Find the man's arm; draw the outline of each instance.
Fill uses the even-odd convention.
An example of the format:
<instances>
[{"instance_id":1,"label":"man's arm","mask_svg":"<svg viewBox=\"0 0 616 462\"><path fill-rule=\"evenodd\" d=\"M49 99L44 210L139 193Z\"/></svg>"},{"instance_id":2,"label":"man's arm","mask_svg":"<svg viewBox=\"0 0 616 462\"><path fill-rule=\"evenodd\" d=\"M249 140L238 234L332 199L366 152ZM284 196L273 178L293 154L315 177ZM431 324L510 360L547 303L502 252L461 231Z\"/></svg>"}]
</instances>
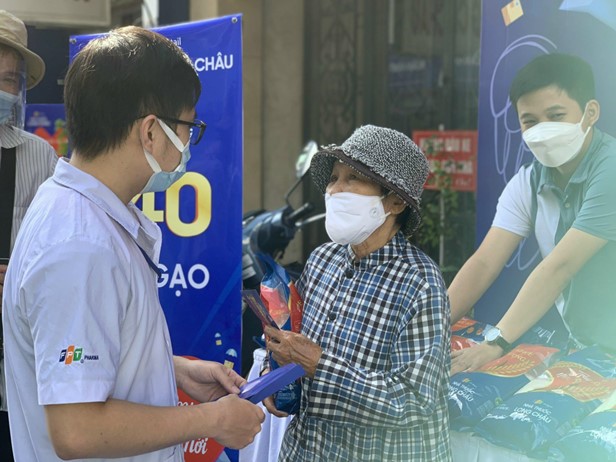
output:
<instances>
[{"instance_id":1,"label":"man's arm","mask_svg":"<svg viewBox=\"0 0 616 462\"><path fill-rule=\"evenodd\" d=\"M517 296L497 326L501 331L504 338L509 342L514 342L540 319L551 307L559 295L588 260L594 256L608 241L571 227L554 249L533 271L527 279ZM501 348L495 345L482 344L470 348L452 353L452 374L466 370L471 371L477 369L486 363L501 356L503 352Z\"/></svg>"},{"instance_id":2,"label":"man's arm","mask_svg":"<svg viewBox=\"0 0 616 462\"><path fill-rule=\"evenodd\" d=\"M492 227L475 253L470 257L457 274L448 289L448 293L451 305L452 325L463 317L481 297L498 276L520 242L523 238L518 235L500 228Z\"/></svg>"},{"instance_id":3,"label":"man's arm","mask_svg":"<svg viewBox=\"0 0 616 462\"><path fill-rule=\"evenodd\" d=\"M588 260L594 256L608 241L571 227L554 249L533 271L521 289L511 306L497 325L501 330L505 339L511 342L515 341L531 327L545 314L572 279Z\"/></svg>"},{"instance_id":4,"label":"man's arm","mask_svg":"<svg viewBox=\"0 0 616 462\"><path fill-rule=\"evenodd\" d=\"M260 430L265 414L255 405L234 395L228 395L217 401L193 406L163 407L151 406L112 399L102 403L86 403L51 405L46 405L45 410L49 435L57 455L62 459L89 458L108 458L127 457L158 450L198 438L209 437L230 448L240 448L249 444Z\"/></svg>"}]
</instances>

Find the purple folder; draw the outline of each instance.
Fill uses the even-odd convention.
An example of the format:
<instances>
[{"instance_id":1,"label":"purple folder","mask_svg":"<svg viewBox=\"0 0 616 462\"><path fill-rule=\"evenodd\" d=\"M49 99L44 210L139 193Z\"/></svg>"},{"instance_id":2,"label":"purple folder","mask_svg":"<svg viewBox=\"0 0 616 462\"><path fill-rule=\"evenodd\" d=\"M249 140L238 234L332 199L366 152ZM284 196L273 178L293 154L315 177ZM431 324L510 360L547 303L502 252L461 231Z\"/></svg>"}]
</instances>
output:
<instances>
[{"instance_id":1,"label":"purple folder","mask_svg":"<svg viewBox=\"0 0 616 462\"><path fill-rule=\"evenodd\" d=\"M255 404L260 402L264 399L279 391L287 385L302 377L306 374L304 369L298 364L294 363L290 363L274 370L258 378L247 383L240 388L240 397L246 399Z\"/></svg>"}]
</instances>

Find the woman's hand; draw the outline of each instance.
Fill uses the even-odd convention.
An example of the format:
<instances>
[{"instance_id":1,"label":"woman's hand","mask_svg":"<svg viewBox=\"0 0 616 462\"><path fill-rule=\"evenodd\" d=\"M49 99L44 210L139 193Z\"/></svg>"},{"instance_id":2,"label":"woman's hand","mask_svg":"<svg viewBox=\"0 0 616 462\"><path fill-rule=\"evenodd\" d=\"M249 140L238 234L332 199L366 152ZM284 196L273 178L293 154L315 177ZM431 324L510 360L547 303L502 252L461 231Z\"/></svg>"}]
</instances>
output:
<instances>
[{"instance_id":1,"label":"woman's hand","mask_svg":"<svg viewBox=\"0 0 616 462\"><path fill-rule=\"evenodd\" d=\"M274 358L281 366L290 363L296 363L301 365L305 371L308 377L313 378L322 353L321 347L303 335L289 331L279 330L269 326L266 326L264 331L266 335L267 343L267 347L272 353Z\"/></svg>"}]
</instances>

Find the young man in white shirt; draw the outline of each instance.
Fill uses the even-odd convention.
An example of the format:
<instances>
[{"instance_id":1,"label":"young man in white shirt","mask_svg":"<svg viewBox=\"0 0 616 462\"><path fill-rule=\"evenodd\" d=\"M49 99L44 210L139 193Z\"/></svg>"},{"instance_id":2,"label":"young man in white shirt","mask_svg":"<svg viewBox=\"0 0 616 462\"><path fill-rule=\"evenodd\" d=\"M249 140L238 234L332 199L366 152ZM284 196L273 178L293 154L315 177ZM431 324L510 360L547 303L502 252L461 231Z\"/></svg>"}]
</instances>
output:
<instances>
[{"instance_id":1,"label":"young man in white shirt","mask_svg":"<svg viewBox=\"0 0 616 462\"><path fill-rule=\"evenodd\" d=\"M595 344L616 353L616 338L613 333L616 322L616 288L612 276L616 253L616 139L594 127L600 116L600 106L595 97L594 77L590 66L578 57L562 54L548 54L534 59L517 74L510 89L510 99L518 114L523 138L535 158L533 165L523 167L510 181L501 195L493 224L477 251L463 266L448 289L451 302L453 323L462 317L483 294L496 278L522 239L534 231L543 259L528 277L508 310L492 331L486 334L486 342L468 349L452 353L452 373L475 370L504 353L555 304L570 332L573 347L581 347Z\"/></svg>"},{"instance_id":2,"label":"young man in white shirt","mask_svg":"<svg viewBox=\"0 0 616 462\"><path fill-rule=\"evenodd\" d=\"M161 231L130 202L139 193L165 190L185 172L190 145L199 142L206 124L195 119L195 107L201 91L199 80L188 57L171 41L156 33L133 26L119 29L90 42L77 55L66 74L64 95L68 128L73 146L71 161L58 163L53 177L40 188L23 223L6 276L3 313L5 333L9 413L16 460L102 459L119 458L128 461L182 461L181 443L199 438L213 438L227 447L240 448L252 441L264 418L261 409L236 395L244 379L221 364L173 357L167 325L158 299L157 278ZM202 404L178 408L176 385Z\"/></svg>"}]
</instances>

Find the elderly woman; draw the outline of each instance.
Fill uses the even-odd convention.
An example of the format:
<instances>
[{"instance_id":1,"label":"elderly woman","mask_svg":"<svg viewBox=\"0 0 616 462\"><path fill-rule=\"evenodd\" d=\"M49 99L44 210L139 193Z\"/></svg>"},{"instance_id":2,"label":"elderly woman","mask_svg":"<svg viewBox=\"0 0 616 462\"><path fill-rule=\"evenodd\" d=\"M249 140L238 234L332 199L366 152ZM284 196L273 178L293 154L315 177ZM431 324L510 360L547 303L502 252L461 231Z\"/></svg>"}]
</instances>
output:
<instances>
[{"instance_id":1,"label":"elderly woman","mask_svg":"<svg viewBox=\"0 0 616 462\"><path fill-rule=\"evenodd\" d=\"M451 461L446 396L449 380L449 305L443 280L436 264L408 241L420 222L419 201L428 172L428 164L422 152L407 136L394 130L369 125L358 128L342 145L323 148L312 161L311 172L316 185L325 193L327 234L333 240L312 252L297 286L304 299L304 315L301 334L267 328L268 347L279 364L300 363L308 373L302 384L301 408L286 431L279 460L296 462L307 461ZM285 415L274 408L272 398L264 402L269 411L278 416Z\"/></svg>"}]
</instances>

